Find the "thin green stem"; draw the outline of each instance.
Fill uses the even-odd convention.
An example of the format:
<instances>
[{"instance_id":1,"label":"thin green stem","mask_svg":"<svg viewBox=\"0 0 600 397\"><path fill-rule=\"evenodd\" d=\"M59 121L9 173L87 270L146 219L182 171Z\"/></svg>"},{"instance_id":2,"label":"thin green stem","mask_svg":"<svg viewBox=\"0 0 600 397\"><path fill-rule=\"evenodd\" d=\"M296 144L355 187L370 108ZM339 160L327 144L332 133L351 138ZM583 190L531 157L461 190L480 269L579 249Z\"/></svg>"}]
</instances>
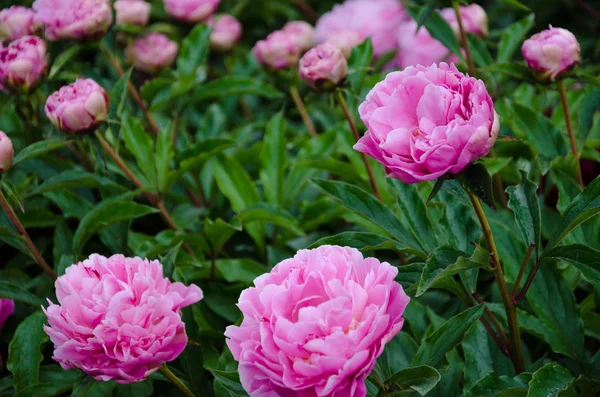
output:
<instances>
[{"instance_id":1,"label":"thin green stem","mask_svg":"<svg viewBox=\"0 0 600 397\"><path fill-rule=\"evenodd\" d=\"M529 247L527 251L523 261L519 272L517 278L513 287L513 294L512 292L513 297L516 297L516 293L518 289L528 263L529 263L529 259L530 259L534 249L535 249L536 245L535 243L532 243Z\"/></svg>"},{"instance_id":2,"label":"thin green stem","mask_svg":"<svg viewBox=\"0 0 600 397\"><path fill-rule=\"evenodd\" d=\"M358 142L360 138L359 133L352 115L349 109L343 94L341 90L338 90L337 93L338 101L342 109L349 124L351 130L354 136L355 141ZM366 169L371 187L376 197L381 201L383 201L378 187L376 183L375 178L371 166L368 161L367 156L361 152L360 154Z\"/></svg>"},{"instance_id":3,"label":"thin green stem","mask_svg":"<svg viewBox=\"0 0 600 397\"><path fill-rule=\"evenodd\" d=\"M172 383L176 386L188 397L196 397L192 391L169 369L165 363L160 369L160 372Z\"/></svg>"},{"instance_id":4,"label":"thin green stem","mask_svg":"<svg viewBox=\"0 0 600 397\"><path fill-rule=\"evenodd\" d=\"M460 5L458 1L453 1L452 3L456 16L459 27L460 37L461 43L465 51L466 55L467 64L468 64L469 73L472 77L476 77L476 70L474 64L472 55L468 41L466 31L465 31L461 13L460 12Z\"/></svg>"},{"instance_id":5,"label":"thin green stem","mask_svg":"<svg viewBox=\"0 0 600 397\"><path fill-rule=\"evenodd\" d=\"M57 275L44 259L42 255L33 242L11 206L6 199L0 188L0 205L15 228L24 241L33 257L38 264L53 280L57 280Z\"/></svg>"},{"instance_id":6,"label":"thin green stem","mask_svg":"<svg viewBox=\"0 0 600 397\"><path fill-rule=\"evenodd\" d=\"M292 84L289 89L293 100L296 106L311 137L316 137L317 135L315 127L312 121L303 101L299 93L297 88Z\"/></svg>"},{"instance_id":7,"label":"thin green stem","mask_svg":"<svg viewBox=\"0 0 600 397\"><path fill-rule=\"evenodd\" d=\"M576 162L576 166L578 181L581 186L584 186L582 174L580 164L580 157L574 133L570 111L565 87L564 82L561 80L557 82L558 93L559 92L561 100L570 143L572 153L573 153Z\"/></svg>"},{"instance_id":8,"label":"thin green stem","mask_svg":"<svg viewBox=\"0 0 600 397\"><path fill-rule=\"evenodd\" d=\"M522 350L520 334L515 302L513 300L507 285L500 262L498 253L492 231L480 201L476 196L469 192L468 193L471 201L480 224L491 255L491 264L493 268L493 274L500 291L507 317L510 332L511 350L511 359L517 374L523 373L525 369Z\"/></svg>"}]
</instances>

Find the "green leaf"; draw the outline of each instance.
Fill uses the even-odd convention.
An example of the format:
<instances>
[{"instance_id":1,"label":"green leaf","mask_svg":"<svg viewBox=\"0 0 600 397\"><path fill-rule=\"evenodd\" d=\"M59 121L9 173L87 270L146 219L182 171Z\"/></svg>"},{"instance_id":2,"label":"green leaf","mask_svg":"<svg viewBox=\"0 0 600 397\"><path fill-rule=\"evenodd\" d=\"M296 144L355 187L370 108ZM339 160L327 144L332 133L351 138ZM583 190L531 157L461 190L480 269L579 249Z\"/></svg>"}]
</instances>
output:
<instances>
[{"instance_id":1,"label":"green leaf","mask_svg":"<svg viewBox=\"0 0 600 397\"><path fill-rule=\"evenodd\" d=\"M299 236L304 235L304 231L299 227L295 218L290 212L280 207L271 205L264 203L249 206L238 214L243 225L254 223L264 223L276 225L284 228Z\"/></svg>"},{"instance_id":2,"label":"green leaf","mask_svg":"<svg viewBox=\"0 0 600 397\"><path fill-rule=\"evenodd\" d=\"M267 271L267 269L259 263L249 259L219 259L215 261L216 267L222 275L225 280L231 283L240 282L250 284L259 276Z\"/></svg>"},{"instance_id":3,"label":"green leaf","mask_svg":"<svg viewBox=\"0 0 600 397\"><path fill-rule=\"evenodd\" d=\"M278 99L283 97L283 93L272 86L260 80L247 77L237 76L226 76L211 81L201 85L195 89L189 99L189 103L196 103L205 100L215 99L235 95L254 95L270 99Z\"/></svg>"},{"instance_id":4,"label":"green leaf","mask_svg":"<svg viewBox=\"0 0 600 397\"><path fill-rule=\"evenodd\" d=\"M373 57L373 47L370 38L367 38L363 43L353 48L348 64L349 68L349 74L347 79L353 92L359 92L363 84L366 75L371 65Z\"/></svg>"},{"instance_id":5,"label":"green leaf","mask_svg":"<svg viewBox=\"0 0 600 397\"><path fill-rule=\"evenodd\" d=\"M398 205L407 221L413 235L425 252L431 252L437 245L437 241L434 228L429 218L426 207L414 184L406 184L394 179L388 179L388 183L394 188L398 195Z\"/></svg>"},{"instance_id":6,"label":"green leaf","mask_svg":"<svg viewBox=\"0 0 600 397\"><path fill-rule=\"evenodd\" d=\"M100 188L99 187L122 191L126 189L107 178L80 170L76 169L71 169L62 172L49 178L39 185L31 190L27 195L28 197L64 188L81 188L85 187Z\"/></svg>"},{"instance_id":7,"label":"green leaf","mask_svg":"<svg viewBox=\"0 0 600 397\"><path fill-rule=\"evenodd\" d=\"M111 104L109 114L111 119L117 119L122 117L124 108L126 103L127 91L128 84L129 84L133 67L131 67L125 73L114 85L110 92L109 96Z\"/></svg>"},{"instance_id":8,"label":"green leaf","mask_svg":"<svg viewBox=\"0 0 600 397\"><path fill-rule=\"evenodd\" d=\"M220 218L213 220L207 219L204 223L204 233L211 245L212 250L216 253L219 253L228 240L236 233L242 230L239 224L235 225L230 224Z\"/></svg>"},{"instance_id":9,"label":"green leaf","mask_svg":"<svg viewBox=\"0 0 600 397\"><path fill-rule=\"evenodd\" d=\"M285 136L286 123L282 113L279 112L268 122L263 140L263 144L260 156L261 162L260 178L268 201L273 204L281 204L282 202L285 165L286 161Z\"/></svg>"},{"instance_id":10,"label":"green leaf","mask_svg":"<svg viewBox=\"0 0 600 397\"><path fill-rule=\"evenodd\" d=\"M102 229L113 224L134 219L158 212L157 209L139 204L129 201L105 201L93 208L81 221L74 235L73 244L73 248L74 252L80 253L86 242L95 234Z\"/></svg>"},{"instance_id":11,"label":"green leaf","mask_svg":"<svg viewBox=\"0 0 600 397\"><path fill-rule=\"evenodd\" d=\"M13 375L14 388L17 392L33 384L38 383L40 371L40 364L43 360L43 356L40 350L41 345L49 339L43 329L43 325L46 320L45 314L41 311L37 311L29 316L19 324L15 332L9 345L9 350L7 364L7 368Z\"/></svg>"},{"instance_id":12,"label":"green leaf","mask_svg":"<svg viewBox=\"0 0 600 397\"><path fill-rule=\"evenodd\" d=\"M493 210L496 211L493 192L492 179L484 165L480 163L475 163L470 165L465 169L459 173L457 177L464 189L469 191L480 199Z\"/></svg>"},{"instance_id":13,"label":"green leaf","mask_svg":"<svg viewBox=\"0 0 600 397\"><path fill-rule=\"evenodd\" d=\"M318 179L311 179L311 181L326 193L343 203L345 207L369 220L380 227L384 229L400 242L404 244L418 252L422 252L419 244L406 229L390 209L373 196L358 187L343 182Z\"/></svg>"},{"instance_id":14,"label":"green leaf","mask_svg":"<svg viewBox=\"0 0 600 397\"><path fill-rule=\"evenodd\" d=\"M470 308L460 313L446 321L442 326L430 335L425 338L420 347L412 362L412 366L425 365L436 366L445 356L447 352L451 350L461 342L465 333L481 316L484 310L484 304Z\"/></svg>"},{"instance_id":15,"label":"green leaf","mask_svg":"<svg viewBox=\"0 0 600 397\"><path fill-rule=\"evenodd\" d=\"M527 246L534 244L536 245L536 257L538 257L539 247L541 247L541 234L542 226L541 211L537 194L538 186L529 180L526 172L522 171L522 179L520 184L515 186L510 186L506 191L510 198L508 205L513 212L514 216L523 236L524 241Z\"/></svg>"},{"instance_id":16,"label":"green leaf","mask_svg":"<svg viewBox=\"0 0 600 397\"><path fill-rule=\"evenodd\" d=\"M157 188L157 176L155 164L155 153L153 139L144 129L143 122L127 114L123 117L122 128L122 136L126 147L135 157L138 165L150 183L152 187Z\"/></svg>"},{"instance_id":17,"label":"green leaf","mask_svg":"<svg viewBox=\"0 0 600 397\"><path fill-rule=\"evenodd\" d=\"M566 389L571 381L573 381L574 377L568 370L561 366L556 364L548 364L543 367L534 373L531 381L529 385L530 387L527 397L543 397L558 396L559 391Z\"/></svg>"},{"instance_id":18,"label":"green leaf","mask_svg":"<svg viewBox=\"0 0 600 397\"><path fill-rule=\"evenodd\" d=\"M393 391L399 393L403 391L416 391L419 395L424 396L434 388L441 379L441 375L436 369L429 366L419 366L401 370L385 380L385 390L381 390L379 394L382 396Z\"/></svg>"},{"instance_id":19,"label":"green leaf","mask_svg":"<svg viewBox=\"0 0 600 397\"><path fill-rule=\"evenodd\" d=\"M493 176L497 174L501 171L513 161L514 161L512 157L487 157L489 158L482 159L482 163L487 169L490 175Z\"/></svg>"},{"instance_id":20,"label":"green leaf","mask_svg":"<svg viewBox=\"0 0 600 397\"><path fill-rule=\"evenodd\" d=\"M247 396L246 392L242 386L237 372L229 372L217 370L216 369L206 368L211 372L215 378L224 388L235 396Z\"/></svg>"},{"instance_id":21,"label":"green leaf","mask_svg":"<svg viewBox=\"0 0 600 397\"><path fill-rule=\"evenodd\" d=\"M433 38L439 41L452 52L462 58L461 48L458 40L454 32L446 20L441 16L439 12L434 10L424 22L423 24Z\"/></svg>"},{"instance_id":22,"label":"green leaf","mask_svg":"<svg viewBox=\"0 0 600 397\"><path fill-rule=\"evenodd\" d=\"M487 251L482 248L477 246L473 254L469 259L465 253L448 246L443 246L433 251L432 256L427 260L417 289L416 296L421 296L430 288L435 287L440 280L451 277L462 272L472 269L480 268L486 270L491 271L490 262L490 256Z\"/></svg>"},{"instance_id":23,"label":"green leaf","mask_svg":"<svg viewBox=\"0 0 600 397\"><path fill-rule=\"evenodd\" d=\"M497 63L509 62L517 49L519 49L523 42L527 33L533 28L535 18L534 14L530 14L525 18L512 24L503 30L498 46Z\"/></svg>"},{"instance_id":24,"label":"green leaf","mask_svg":"<svg viewBox=\"0 0 600 397\"><path fill-rule=\"evenodd\" d=\"M50 138L45 140L34 143L28 146L19 152L15 157L13 161L13 167L24 161L34 158L38 157L46 153L53 151L62 147L71 142L63 139L54 138Z\"/></svg>"},{"instance_id":25,"label":"green leaf","mask_svg":"<svg viewBox=\"0 0 600 397\"><path fill-rule=\"evenodd\" d=\"M485 41L479 37L468 32L467 37L469 47L472 53L473 59L476 65L482 67L490 65L494 63L494 61L488 49Z\"/></svg>"},{"instance_id":26,"label":"green leaf","mask_svg":"<svg viewBox=\"0 0 600 397\"><path fill-rule=\"evenodd\" d=\"M16 285L5 282L0 282L0 298L5 299L10 299L16 301L23 302L34 306L38 308L45 303L44 301L28 291Z\"/></svg>"},{"instance_id":27,"label":"green leaf","mask_svg":"<svg viewBox=\"0 0 600 397\"><path fill-rule=\"evenodd\" d=\"M175 267L176 260L179 253L180 249L183 244L183 241L181 241L168 251L165 255L160 258L160 261L163 266L163 272L167 277L171 277L172 274Z\"/></svg>"},{"instance_id":28,"label":"green leaf","mask_svg":"<svg viewBox=\"0 0 600 397\"><path fill-rule=\"evenodd\" d=\"M579 123L581 130L579 142L582 146L586 142L593 125L594 116L600 107L600 88L595 87L586 93L582 99L578 117Z\"/></svg>"},{"instance_id":29,"label":"green leaf","mask_svg":"<svg viewBox=\"0 0 600 397\"><path fill-rule=\"evenodd\" d=\"M315 248L324 245L333 245L346 246L358 249L359 250L381 250L385 249L390 250L396 250L401 251L405 249L404 247L393 240L376 234L363 232L344 232L337 235L325 237L312 244L309 248Z\"/></svg>"},{"instance_id":30,"label":"green leaf","mask_svg":"<svg viewBox=\"0 0 600 397\"><path fill-rule=\"evenodd\" d=\"M91 376L87 376L80 381L75 384L71 396L74 397L111 397L112 391L116 388L117 384L113 381L103 382L94 380Z\"/></svg>"},{"instance_id":31,"label":"green leaf","mask_svg":"<svg viewBox=\"0 0 600 397\"><path fill-rule=\"evenodd\" d=\"M526 392L527 386L520 377L511 378L507 376L498 376L494 371L479 380L475 385L462 395L462 397L491 397L496 396L503 391L509 389L519 389ZM521 394L504 394L505 397L512 396L512 397L521 396ZM512 392L520 393L519 391L515 390Z\"/></svg>"},{"instance_id":32,"label":"green leaf","mask_svg":"<svg viewBox=\"0 0 600 397\"><path fill-rule=\"evenodd\" d=\"M558 260L562 260L570 263L580 270L585 279L599 283L600 283L600 251L594 249L585 245L579 244L575 244L573 245L559 246L547 252L544 256L546 260L554 259Z\"/></svg>"},{"instance_id":33,"label":"green leaf","mask_svg":"<svg viewBox=\"0 0 600 397\"><path fill-rule=\"evenodd\" d=\"M48 75L48 80L52 80L56 76L63 66L73 58L76 54L82 50L85 46L77 44L69 46L66 50L61 52L53 61L52 66Z\"/></svg>"},{"instance_id":34,"label":"green leaf","mask_svg":"<svg viewBox=\"0 0 600 397\"><path fill-rule=\"evenodd\" d=\"M166 193L169 186L169 180L171 172L170 165L173 155L173 140L169 128L161 130L157 139L155 158L155 167L157 175L157 180L159 192Z\"/></svg>"},{"instance_id":35,"label":"green leaf","mask_svg":"<svg viewBox=\"0 0 600 397\"><path fill-rule=\"evenodd\" d=\"M557 231L545 248L541 258L543 259L547 253L558 245L571 231L584 222L600 213L600 177L597 177L594 181L587 186L573 201L569 207L565 211L560 226L557 227Z\"/></svg>"},{"instance_id":36,"label":"green leaf","mask_svg":"<svg viewBox=\"0 0 600 397\"><path fill-rule=\"evenodd\" d=\"M220 138L210 138L196 143L176 156L179 162L178 170L170 174L168 188L176 182L187 172L201 165L211 157L236 144L231 140Z\"/></svg>"},{"instance_id":37,"label":"green leaf","mask_svg":"<svg viewBox=\"0 0 600 397\"><path fill-rule=\"evenodd\" d=\"M197 79L200 68L204 67L208 57L210 36L212 29L206 25L202 24L197 24L186 37L182 42L181 49L177 59L177 72L183 91L184 92L192 88Z\"/></svg>"}]
</instances>

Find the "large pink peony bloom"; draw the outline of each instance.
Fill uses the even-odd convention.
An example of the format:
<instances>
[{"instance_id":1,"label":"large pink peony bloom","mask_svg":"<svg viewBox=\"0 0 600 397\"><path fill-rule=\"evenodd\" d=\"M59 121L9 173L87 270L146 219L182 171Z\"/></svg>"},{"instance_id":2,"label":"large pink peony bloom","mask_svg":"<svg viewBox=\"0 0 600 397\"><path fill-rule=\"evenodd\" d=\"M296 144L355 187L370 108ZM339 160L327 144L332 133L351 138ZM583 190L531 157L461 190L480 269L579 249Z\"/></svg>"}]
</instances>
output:
<instances>
[{"instance_id":1,"label":"large pink peony bloom","mask_svg":"<svg viewBox=\"0 0 600 397\"><path fill-rule=\"evenodd\" d=\"M4 299L0 299L0 329L3 327L8 317L13 314L14 310L14 302L11 300Z\"/></svg>"},{"instance_id":2,"label":"large pink peony bloom","mask_svg":"<svg viewBox=\"0 0 600 397\"><path fill-rule=\"evenodd\" d=\"M435 179L447 173L456 174L479 158L488 154L495 142L499 131L499 119L483 81L461 74L454 66L443 63L439 65L408 67L402 71L388 74L384 80L376 85L359 108L359 113L368 130L354 148L376 159L385 166L388 176L410 184Z\"/></svg>"},{"instance_id":3,"label":"large pink peony bloom","mask_svg":"<svg viewBox=\"0 0 600 397\"><path fill-rule=\"evenodd\" d=\"M253 54L258 62L270 69L280 69L295 67L299 61L302 50L298 45L296 38L291 34L281 30L270 33L264 40L258 41L252 49Z\"/></svg>"},{"instance_id":4,"label":"large pink peony bloom","mask_svg":"<svg viewBox=\"0 0 600 397\"><path fill-rule=\"evenodd\" d=\"M62 131L68 133L86 132L95 128L105 121L108 113L110 104L108 95L104 89L92 79L77 79L75 83L62 87L47 98L45 109L46 115L55 126Z\"/></svg>"},{"instance_id":5,"label":"large pink peony bloom","mask_svg":"<svg viewBox=\"0 0 600 397\"><path fill-rule=\"evenodd\" d=\"M112 23L112 8L109 0L36 0L33 4L33 8L36 12L36 19L45 25L46 29L46 37L50 40L95 38L104 35Z\"/></svg>"},{"instance_id":6,"label":"large pink peony bloom","mask_svg":"<svg viewBox=\"0 0 600 397\"><path fill-rule=\"evenodd\" d=\"M14 150L12 142L10 138L2 131L0 131L0 175L4 172L8 170L12 167L14 155ZM0 328L1 328L5 318L7 315L5 316L4 304L5 300L0 299Z\"/></svg>"},{"instance_id":7,"label":"large pink peony bloom","mask_svg":"<svg viewBox=\"0 0 600 397\"><path fill-rule=\"evenodd\" d=\"M137 38L126 48L126 55L129 62L133 64L135 68L149 74L152 74L160 70L170 67L174 62L177 56L179 49L177 42L172 41L163 33L153 32Z\"/></svg>"},{"instance_id":8,"label":"large pink peony bloom","mask_svg":"<svg viewBox=\"0 0 600 397\"><path fill-rule=\"evenodd\" d=\"M37 33L41 30L42 26L39 22L35 21L35 14L33 10L22 6L12 6L8 8L0 11L0 41L5 42L10 42L28 35L33 35Z\"/></svg>"},{"instance_id":9,"label":"large pink peony bloom","mask_svg":"<svg viewBox=\"0 0 600 397\"><path fill-rule=\"evenodd\" d=\"M164 0L164 6L167 13L178 20L194 23L202 22L215 12L221 0Z\"/></svg>"},{"instance_id":10,"label":"large pink peony bloom","mask_svg":"<svg viewBox=\"0 0 600 397\"><path fill-rule=\"evenodd\" d=\"M409 301L401 286L394 281L397 269L374 258L365 258L356 249L334 246L323 246L316 249L299 251L294 258L282 261L271 272L256 279L255 286L242 292L238 305L244 316L241 326L229 326L226 331L227 343L239 365L239 374L243 386L250 396L257 397L277 396L296 397L364 397L366 393L365 378L369 375L384 347L401 329L404 321L402 315Z\"/></svg>"},{"instance_id":11,"label":"large pink peony bloom","mask_svg":"<svg viewBox=\"0 0 600 397\"><path fill-rule=\"evenodd\" d=\"M338 48L330 44L325 43L317 46L308 51L300 60L299 73L300 77L305 81L308 86L315 90L319 91L323 90L326 91L336 87L348 75L348 63L342 51Z\"/></svg>"},{"instance_id":12,"label":"large pink peony bloom","mask_svg":"<svg viewBox=\"0 0 600 397\"><path fill-rule=\"evenodd\" d=\"M537 76L543 80L554 81L571 73L580 64L580 46L576 38L570 31L560 28L554 28L550 28L534 35L523 43L522 48L522 52L528 66Z\"/></svg>"},{"instance_id":13,"label":"large pink peony bloom","mask_svg":"<svg viewBox=\"0 0 600 397\"><path fill-rule=\"evenodd\" d=\"M185 348L187 341L184 324L181 319L180 309L202 300L202 291L195 285L188 287L180 283L172 283L163 276L162 265L157 261L151 261L117 255L108 258L94 254L89 259L68 268L65 275L56 280L56 294L59 304L51 303L44 311L48 318L49 326L44 327L55 347L53 358L65 369L79 368L96 379L103 381L113 380L125 384L142 380L157 370L162 365L177 358Z\"/></svg>"},{"instance_id":14,"label":"large pink peony bloom","mask_svg":"<svg viewBox=\"0 0 600 397\"><path fill-rule=\"evenodd\" d=\"M28 92L33 87L37 86L45 76L47 65L47 46L45 41L36 36L25 36L10 43L7 47L0 50L0 85L11 90L21 92Z\"/></svg>"},{"instance_id":15,"label":"large pink peony bloom","mask_svg":"<svg viewBox=\"0 0 600 397\"><path fill-rule=\"evenodd\" d=\"M353 31L358 33L362 40L371 37L375 58L396 49L397 45L396 30L408 19L408 15L403 8L400 1L396 0L346 0L343 4L334 6L333 10L323 15L316 24L316 42L325 42L335 33L341 31Z\"/></svg>"}]
</instances>

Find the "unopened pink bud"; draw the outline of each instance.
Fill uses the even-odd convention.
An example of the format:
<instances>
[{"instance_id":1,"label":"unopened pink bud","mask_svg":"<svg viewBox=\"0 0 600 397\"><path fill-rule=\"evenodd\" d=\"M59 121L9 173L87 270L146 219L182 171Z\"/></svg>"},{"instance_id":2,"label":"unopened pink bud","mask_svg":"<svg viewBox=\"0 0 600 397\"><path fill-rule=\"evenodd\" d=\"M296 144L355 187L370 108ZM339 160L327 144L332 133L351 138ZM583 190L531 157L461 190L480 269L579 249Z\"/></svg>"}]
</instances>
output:
<instances>
[{"instance_id":1,"label":"unopened pink bud","mask_svg":"<svg viewBox=\"0 0 600 397\"><path fill-rule=\"evenodd\" d=\"M47 47L45 41L36 36L25 36L14 41L8 46L0 51L0 84L4 87L17 92L28 92L40 82L44 76L46 71L47 65L46 51Z\"/></svg>"},{"instance_id":2,"label":"unopened pink bud","mask_svg":"<svg viewBox=\"0 0 600 397\"><path fill-rule=\"evenodd\" d=\"M187 22L194 23L202 22L215 12L221 0L164 0L164 6L167 13L176 19Z\"/></svg>"},{"instance_id":3,"label":"unopened pink bud","mask_svg":"<svg viewBox=\"0 0 600 397\"><path fill-rule=\"evenodd\" d=\"M149 20L151 9L151 5L143 0L118 0L113 4L116 11L116 25L129 24L141 26L146 26Z\"/></svg>"},{"instance_id":4,"label":"unopened pink bud","mask_svg":"<svg viewBox=\"0 0 600 397\"><path fill-rule=\"evenodd\" d=\"M20 6L14 6L0 11L0 42L3 42L7 43L28 35L34 35L42 30L42 26L39 22L35 21L35 12L31 9Z\"/></svg>"},{"instance_id":5,"label":"unopened pink bud","mask_svg":"<svg viewBox=\"0 0 600 397\"><path fill-rule=\"evenodd\" d=\"M281 31L275 31L267 36L267 38L256 43L252 51L256 59L264 66L270 69L282 69L296 66L300 57L301 51L296 41L293 36L287 32Z\"/></svg>"},{"instance_id":6,"label":"unopened pink bud","mask_svg":"<svg viewBox=\"0 0 600 397\"><path fill-rule=\"evenodd\" d=\"M2 131L0 131L0 174L10 169L13 163L14 154L14 150L12 142L8 136Z\"/></svg>"},{"instance_id":7,"label":"unopened pink bud","mask_svg":"<svg viewBox=\"0 0 600 397\"><path fill-rule=\"evenodd\" d=\"M242 34L242 24L234 17L227 14L223 14L214 17L210 17L207 21L207 25L213 28L210 38L210 44L211 48L217 51L222 51L222 52L230 50L240 39Z\"/></svg>"},{"instance_id":8,"label":"unopened pink bud","mask_svg":"<svg viewBox=\"0 0 600 397\"><path fill-rule=\"evenodd\" d=\"M523 55L528 66L541 80L548 81L553 81L569 75L573 70L577 68L580 62L580 46L576 38L570 31L560 28L554 28L550 28L534 35L523 43L522 50Z\"/></svg>"},{"instance_id":9,"label":"unopened pink bud","mask_svg":"<svg viewBox=\"0 0 600 397\"><path fill-rule=\"evenodd\" d=\"M295 43L302 53L313 47L314 39L314 30L313 26L306 22L302 21L293 21L288 23L284 26L282 30L292 36Z\"/></svg>"},{"instance_id":10,"label":"unopened pink bud","mask_svg":"<svg viewBox=\"0 0 600 397\"><path fill-rule=\"evenodd\" d=\"M155 73L160 70L170 67L176 59L179 48L178 44L170 40L165 34L154 32L135 39L126 49L126 56L129 62L133 64L135 68L146 73L151 74Z\"/></svg>"},{"instance_id":11,"label":"unopened pink bud","mask_svg":"<svg viewBox=\"0 0 600 397\"><path fill-rule=\"evenodd\" d=\"M338 86L343 79L345 79L348 73L348 63L342 51L335 46L325 43L317 46L308 51L300 60L299 75L313 90L322 91L330 90Z\"/></svg>"}]
</instances>

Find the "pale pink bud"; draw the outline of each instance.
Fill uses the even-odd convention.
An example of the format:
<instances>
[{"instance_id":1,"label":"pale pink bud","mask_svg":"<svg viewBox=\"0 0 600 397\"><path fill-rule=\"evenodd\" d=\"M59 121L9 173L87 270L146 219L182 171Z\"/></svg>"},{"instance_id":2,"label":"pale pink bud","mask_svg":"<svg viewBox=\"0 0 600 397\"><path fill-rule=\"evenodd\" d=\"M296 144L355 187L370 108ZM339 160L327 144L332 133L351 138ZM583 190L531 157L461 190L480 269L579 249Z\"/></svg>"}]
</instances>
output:
<instances>
[{"instance_id":1,"label":"pale pink bud","mask_svg":"<svg viewBox=\"0 0 600 397\"><path fill-rule=\"evenodd\" d=\"M44 77L47 65L46 50L47 49L45 41L36 36L25 36L14 41L8 46L0 51L0 84L6 88L19 92L28 92L31 88L36 86Z\"/></svg>"},{"instance_id":2,"label":"pale pink bud","mask_svg":"<svg viewBox=\"0 0 600 397\"><path fill-rule=\"evenodd\" d=\"M129 24L141 26L146 26L149 20L151 9L151 5L143 0L118 0L113 4L116 11L116 25Z\"/></svg>"},{"instance_id":3,"label":"pale pink bud","mask_svg":"<svg viewBox=\"0 0 600 397\"><path fill-rule=\"evenodd\" d=\"M466 32L482 37L487 37L488 33L488 18L484 9L480 6L476 4L472 4L468 6L460 6L460 13L463 24L463 27ZM454 8L446 8L441 11L441 15L450 25L457 36L460 37L460 29L456 15Z\"/></svg>"},{"instance_id":4,"label":"pale pink bud","mask_svg":"<svg viewBox=\"0 0 600 397\"><path fill-rule=\"evenodd\" d=\"M252 51L256 59L264 66L271 69L282 69L296 66L300 57L301 51L292 35L283 31L276 31L268 35L266 39L258 41L255 45Z\"/></svg>"},{"instance_id":5,"label":"pale pink bud","mask_svg":"<svg viewBox=\"0 0 600 397\"><path fill-rule=\"evenodd\" d=\"M554 81L568 75L577 68L580 62L580 45L574 35L566 29L549 27L550 28L534 35L523 43L522 50L523 55L528 66L541 80L548 81Z\"/></svg>"},{"instance_id":6,"label":"pale pink bud","mask_svg":"<svg viewBox=\"0 0 600 397\"><path fill-rule=\"evenodd\" d=\"M346 58L350 58L353 49L357 46L361 44L364 40L361 35L356 32L348 30L340 30L330 35L326 42L327 43L334 46L338 48L342 51Z\"/></svg>"},{"instance_id":7,"label":"pale pink bud","mask_svg":"<svg viewBox=\"0 0 600 397\"><path fill-rule=\"evenodd\" d=\"M164 0L165 11L174 18L187 22L194 23L202 22L215 12L221 0Z\"/></svg>"},{"instance_id":8,"label":"pale pink bud","mask_svg":"<svg viewBox=\"0 0 600 397\"><path fill-rule=\"evenodd\" d=\"M300 60L299 75L306 83L310 87L315 90L320 91L330 90L338 86L348 73L348 63L342 51L336 47L329 44L325 43L317 46L308 51Z\"/></svg>"},{"instance_id":9,"label":"pale pink bud","mask_svg":"<svg viewBox=\"0 0 600 397\"><path fill-rule=\"evenodd\" d=\"M146 73L151 74L163 69L170 67L176 59L179 48L178 44L170 40L165 34L154 32L143 36L139 37L132 42L126 49L126 56L129 62L133 64L135 68Z\"/></svg>"},{"instance_id":10,"label":"pale pink bud","mask_svg":"<svg viewBox=\"0 0 600 397\"><path fill-rule=\"evenodd\" d=\"M57 128L66 133L88 132L94 129L106 120L108 111L110 106L109 98L105 90L92 79L77 79L76 82L61 88L48 97L45 108L46 115Z\"/></svg>"},{"instance_id":11,"label":"pale pink bud","mask_svg":"<svg viewBox=\"0 0 600 397\"><path fill-rule=\"evenodd\" d=\"M0 11L0 41L5 42L10 42L28 35L34 35L42 30L42 26L39 22L35 21L35 12L31 9L20 6L14 6Z\"/></svg>"},{"instance_id":12,"label":"pale pink bud","mask_svg":"<svg viewBox=\"0 0 600 397\"><path fill-rule=\"evenodd\" d=\"M109 0L36 0L33 4L33 8L36 12L36 20L44 24L46 29L46 36L49 40L97 38L103 36L110 27L112 23L112 8Z\"/></svg>"},{"instance_id":13,"label":"pale pink bud","mask_svg":"<svg viewBox=\"0 0 600 397\"><path fill-rule=\"evenodd\" d=\"M283 27L283 31L290 34L301 52L304 52L313 47L314 40L314 30L313 26L306 22L302 21L293 21L288 23Z\"/></svg>"},{"instance_id":14,"label":"pale pink bud","mask_svg":"<svg viewBox=\"0 0 600 397\"><path fill-rule=\"evenodd\" d=\"M225 52L229 50L238 42L241 37L242 31L242 24L234 17L227 14L223 14L215 17L210 16L206 23L213 29L210 38L210 45L213 50Z\"/></svg>"},{"instance_id":15,"label":"pale pink bud","mask_svg":"<svg viewBox=\"0 0 600 397\"><path fill-rule=\"evenodd\" d=\"M0 131L0 174L10 169L13 163L14 151L13 145L9 137L2 131Z\"/></svg>"}]
</instances>

